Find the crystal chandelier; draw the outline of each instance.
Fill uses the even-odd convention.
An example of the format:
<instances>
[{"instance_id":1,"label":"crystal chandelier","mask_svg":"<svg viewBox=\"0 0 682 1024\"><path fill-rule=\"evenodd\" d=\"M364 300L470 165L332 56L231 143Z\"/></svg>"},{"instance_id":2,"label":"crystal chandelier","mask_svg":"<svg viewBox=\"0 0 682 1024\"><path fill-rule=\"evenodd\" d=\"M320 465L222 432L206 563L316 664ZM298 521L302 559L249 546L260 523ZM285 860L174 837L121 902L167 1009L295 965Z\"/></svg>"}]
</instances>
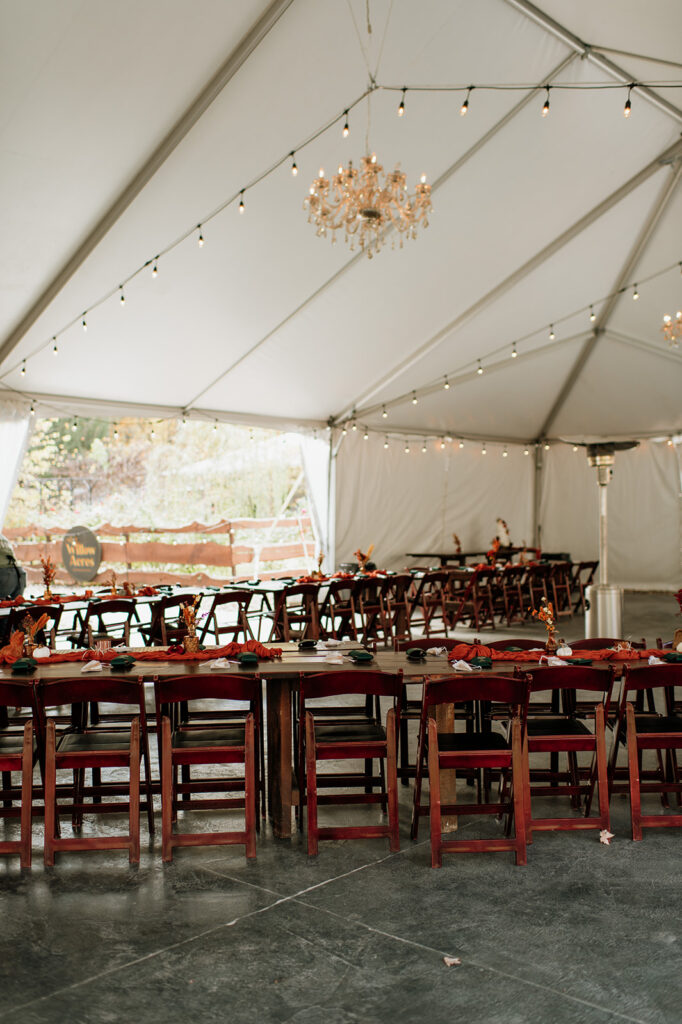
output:
<instances>
[{"instance_id":1,"label":"crystal chandelier","mask_svg":"<svg viewBox=\"0 0 682 1024\"><path fill-rule=\"evenodd\" d=\"M383 168L374 155L362 157L362 168L359 172L349 161L347 169L340 165L330 184L322 168L313 182L304 203L304 209L308 208L308 220L317 226L317 236L331 236L332 243L336 243L336 231L343 231L352 252L358 246L370 258L382 248L386 231L391 227L398 232L402 249L404 238L416 239L418 226L428 227L428 214L431 208L431 186L426 183L426 176L422 175L413 195L407 193L405 176L397 165L394 171L386 173L382 184L380 180Z\"/></svg>"},{"instance_id":2,"label":"crystal chandelier","mask_svg":"<svg viewBox=\"0 0 682 1024\"><path fill-rule=\"evenodd\" d=\"M678 310L674 317L666 314L663 318L663 323L661 329L666 340L671 347L678 348L682 335L682 310Z\"/></svg>"}]
</instances>

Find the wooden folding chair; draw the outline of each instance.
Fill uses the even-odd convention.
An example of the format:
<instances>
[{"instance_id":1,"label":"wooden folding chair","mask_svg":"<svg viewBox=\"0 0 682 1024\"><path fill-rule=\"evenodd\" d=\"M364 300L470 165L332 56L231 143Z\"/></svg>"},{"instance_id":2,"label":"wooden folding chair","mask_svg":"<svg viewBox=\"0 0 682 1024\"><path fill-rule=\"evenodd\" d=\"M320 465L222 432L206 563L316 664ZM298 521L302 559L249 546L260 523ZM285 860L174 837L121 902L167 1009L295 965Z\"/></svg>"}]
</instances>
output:
<instances>
[{"instance_id":1,"label":"wooden folding chair","mask_svg":"<svg viewBox=\"0 0 682 1024\"><path fill-rule=\"evenodd\" d=\"M204 645L208 633L212 634L216 645L221 646L221 637L227 637L231 641L242 642L252 638L252 634L248 620L248 611L253 595L251 591L235 590L230 590L225 592L214 595L211 605L200 633L200 642ZM228 622L226 612L233 612Z\"/></svg>"},{"instance_id":2,"label":"wooden folding chair","mask_svg":"<svg viewBox=\"0 0 682 1024\"><path fill-rule=\"evenodd\" d=\"M0 769L3 781L1 797L0 818L20 818L20 836L18 840L3 839L0 843L0 854L19 855L21 868L31 868L31 839L33 796L32 777L37 755L37 746L32 719L24 721L20 730L13 729L7 713L10 708L26 706L27 701L33 705L33 687L26 684L3 682L0 686L0 708L3 713L3 728L0 732ZM12 772L20 774L20 787L13 787L12 781ZM15 806L15 801L19 801L19 806Z\"/></svg>"},{"instance_id":3,"label":"wooden folding chair","mask_svg":"<svg viewBox=\"0 0 682 1024\"><path fill-rule=\"evenodd\" d=\"M140 783L139 770L143 747L147 740L144 688L141 680L114 676L96 678L80 676L55 682L40 682L36 688L36 706L41 733L45 742L45 826L44 859L47 866L54 865L55 853L61 851L128 849L130 863L138 863L140 854ZM73 794L69 804L74 832L80 833L84 813L120 812L128 808L129 828L127 835L61 838L58 800L65 788L57 786L57 772L64 769L74 772ZM137 708L128 730L107 731L87 725L87 707L91 701L128 705ZM87 768L128 768L127 802L100 800L103 795L120 793L121 785L102 783L88 792L84 786L84 773ZM57 737L55 719L46 717L46 710L66 704L75 705L72 727L64 729ZM145 782L150 831L153 832L153 811L150 780L145 773ZM85 803L85 798L91 791L100 802Z\"/></svg>"},{"instance_id":4,"label":"wooden folding chair","mask_svg":"<svg viewBox=\"0 0 682 1024\"><path fill-rule=\"evenodd\" d=\"M579 666L534 668L525 674L530 684L531 701L529 705L524 750L524 766L529 796L525 808L526 842L532 842L532 831L599 829L609 829L609 798L605 732L614 680L612 667L594 668ZM568 797L577 812L584 799L584 816L533 817L533 797ZM537 754L557 755L565 753L568 761L567 772L559 772L556 762L547 770L530 767L530 755ZM540 694L560 697L561 706L548 707L534 704L531 697ZM590 769L580 770L576 756L580 753L591 753ZM597 790L599 810L597 815L590 814L595 785ZM589 708L584 700L579 708L578 692L590 694ZM591 718L592 729L588 728L584 718Z\"/></svg>"},{"instance_id":5,"label":"wooden folding chair","mask_svg":"<svg viewBox=\"0 0 682 1024\"><path fill-rule=\"evenodd\" d=\"M392 674L373 671L350 671L300 675L300 699L299 742L306 773L300 772L299 782L301 807L307 806L307 840L309 856L318 854L319 840L388 837L391 851L399 850L396 742L399 719L399 706L403 685L402 673ZM347 695L359 695L376 698L385 697L392 700L384 728L377 715L372 721L362 717L350 717L344 720L315 717L310 701ZM318 804L379 803L388 811L388 825L318 826ZM318 772L317 762L360 760L365 762L365 771ZM346 789L359 786L364 792L319 793L320 789ZM372 765L376 758L382 767L379 777L374 776ZM380 790L374 793L372 785L380 781ZM386 765L384 782L383 763Z\"/></svg>"},{"instance_id":6,"label":"wooden folding chair","mask_svg":"<svg viewBox=\"0 0 682 1024\"><path fill-rule=\"evenodd\" d=\"M162 857L165 862L172 861L174 847L185 846L244 845L247 859L256 857L256 834L259 823L258 809L259 767L257 740L260 730L261 682L259 676L223 675L212 673L155 680L157 720L160 733L162 797ZM172 830L180 805L184 811L215 809L245 808L244 830L181 832ZM193 715L195 703L208 700L224 704L238 702L243 705L242 718L211 722ZM189 778L190 765L244 765L244 774ZM188 770L181 783L177 779L177 767ZM196 799L196 793L224 794ZM225 794L244 793L238 796Z\"/></svg>"},{"instance_id":7,"label":"wooden folding chair","mask_svg":"<svg viewBox=\"0 0 682 1024\"><path fill-rule=\"evenodd\" d=\"M620 788L614 784L619 747L621 743L627 743L629 792L631 811L632 840L637 841L643 839L643 828L668 827L682 827L682 812L674 813L642 814L641 794L655 793L660 795L664 808L668 808L668 793L675 793L679 809L682 798L682 781L676 759L676 751L682 749L682 716L672 713L671 696L675 687L682 684L682 664L626 668L609 768L612 793ZM644 690L656 695L665 708L665 714L654 711L637 714L631 698ZM645 751L656 752L659 769L643 771L643 756Z\"/></svg>"},{"instance_id":8,"label":"wooden folding chair","mask_svg":"<svg viewBox=\"0 0 682 1024\"><path fill-rule=\"evenodd\" d=\"M497 851L515 851L517 864L526 864L525 805L526 778L523 769L523 746L529 686L528 680L514 677L485 675L467 678L437 677L426 680L422 705L412 821L412 838L417 839L420 815L430 814L432 867L442 867L442 853ZM440 772L449 769L496 770L505 784L498 802L463 802L445 805L441 803ZM481 727L474 732L439 733L432 713L438 704L467 705L475 701L498 707L511 723L506 735L494 729L490 715L481 718ZM442 819L443 815L510 815L505 838L442 840ZM422 779L428 766L429 805L422 804ZM511 786L506 785L509 774Z\"/></svg>"}]
</instances>

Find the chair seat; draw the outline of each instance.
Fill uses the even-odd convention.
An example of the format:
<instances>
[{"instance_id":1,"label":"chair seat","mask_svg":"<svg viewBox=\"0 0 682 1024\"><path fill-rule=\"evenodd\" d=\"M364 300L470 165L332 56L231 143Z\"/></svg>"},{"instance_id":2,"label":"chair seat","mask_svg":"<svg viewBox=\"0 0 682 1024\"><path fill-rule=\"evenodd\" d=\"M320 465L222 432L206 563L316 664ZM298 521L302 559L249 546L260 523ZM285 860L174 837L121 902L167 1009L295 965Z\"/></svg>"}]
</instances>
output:
<instances>
[{"instance_id":1,"label":"chair seat","mask_svg":"<svg viewBox=\"0 0 682 1024\"><path fill-rule=\"evenodd\" d=\"M506 738L499 733L490 731L476 733L438 733L438 743L439 751L446 752L482 751L487 750L510 750L510 745Z\"/></svg>"},{"instance_id":2,"label":"chair seat","mask_svg":"<svg viewBox=\"0 0 682 1024\"><path fill-rule=\"evenodd\" d=\"M226 728L216 728L180 729L172 734L172 745L174 749L184 749L204 747L232 747L243 746L245 742L245 732L244 725Z\"/></svg>"},{"instance_id":3,"label":"chair seat","mask_svg":"<svg viewBox=\"0 0 682 1024\"><path fill-rule=\"evenodd\" d=\"M10 733L12 734L0 735L0 757L16 754L21 754L23 750L23 733ZM35 753L37 749L37 743L35 737L33 739L33 752Z\"/></svg>"},{"instance_id":4,"label":"chair seat","mask_svg":"<svg viewBox=\"0 0 682 1024\"><path fill-rule=\"evenodd\" d=\"M375 741L386 742L386 732L383 726L369 722L347 723L342 722L330 724L315 722L315 737L316 743L329 743Z\"/></svg>"},{"instance_id":5,"label":"chair seat","mask_svg":"<svg viewBox=\"0 0 682 1024\"><path fill-rule=\"evenodd\" d=\"M682 718L675 716L659 716L635 715L637 734L656 733L682 733Z\"/></svg>"},{"instance_id":6,"label":"chair seat","mask_svg":"<svg viewBox=\"0 0 682 1024\"><path fill-rule=\"evenodd\" d=\"M561 717L547 716L548 717L529 718L527 724L528 737L565 736L592 736L591 730L583 722L577 719L570 719Z\"/></svg>"},{"instance_id":7,"label":"chair seat","mask_svg":"<svg viewBox=\"0 0 682 1024\"><path fill-rule=\"evenodd\" d=\"M130 734L126 732L115 732L109 733L97 731L83 733L66 733L59 740L57 747L57 753L116 751L124 751L130 747Z\"/></svg>"}]
</instances>

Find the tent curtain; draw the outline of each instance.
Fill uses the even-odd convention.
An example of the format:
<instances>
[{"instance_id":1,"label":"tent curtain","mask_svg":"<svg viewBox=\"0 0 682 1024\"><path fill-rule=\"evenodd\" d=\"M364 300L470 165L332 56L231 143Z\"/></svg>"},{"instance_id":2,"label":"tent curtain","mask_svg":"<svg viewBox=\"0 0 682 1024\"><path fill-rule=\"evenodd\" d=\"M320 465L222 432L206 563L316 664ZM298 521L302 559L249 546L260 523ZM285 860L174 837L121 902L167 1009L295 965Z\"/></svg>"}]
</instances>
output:
<instances>
[{"instance_id":1,"label":"tent curtain","mask_svg":"<svg viewBox=\"0 0 682 1024\"><path fill-rule=\"evenodd\" d=\"M305 479L306 491L309 503L313 530L319 549L325 556L324 566L327 570L330 566L329 557L329 443L325 440L320 440L312 436L301 435L301 456Z\"/></svg>"},{"instance_id":2,"label":"tent curtain","mask_svg":"<svg viewBox=\"0 0 682 1024\"><path fill-rule=\"evenodd\" d=\"M678 589L682 577L680 543L681 518L680 495L680 470L676 449L663 442L643 442L637 449L616 453L613 476L608 486L608 581L632 589ZM546 454L541 502L542 548L569 552L574 560L594 559L598 558L598 488L595 470L589 467L584 450L574 453L569 446L555 446Z\"/></svg>"},{"instance_id":3,"label":"tent curtain","mask_svg":"<svg viewBox=\"0 0 682 1024\"><path fill-rule=\"evenodd\" d=\"M353 560L353 551L375 544L373 557L381 567L398 568L417 563L405 558L408 552L453 551L453 532L458 534L464 550L487 550L497 532L496 517L506 519L514 544L532 543L532 501L533 460L515 446L504 459L500 448L491 446L484 457L479 446L467 443L463 450L452 444L441 450L440 443L429 440L424 454L421 440L409 442L410 453L405 454L405 440L390 438L388 450L383 448L384 438L371 435L367 441L353 431L344 438L336 459L336 563Z\"/></svg>"},{"instance_id":4,"label":"tent curtain","mask_svg":"<svg viewBox=\"0 0 682 1024\"><path fill-rule=\"evenodd\" d=\"M25 453L30 432L31 417L25 403L0 400L0 525L3 524Z\"/></svg>"}]
</instances>

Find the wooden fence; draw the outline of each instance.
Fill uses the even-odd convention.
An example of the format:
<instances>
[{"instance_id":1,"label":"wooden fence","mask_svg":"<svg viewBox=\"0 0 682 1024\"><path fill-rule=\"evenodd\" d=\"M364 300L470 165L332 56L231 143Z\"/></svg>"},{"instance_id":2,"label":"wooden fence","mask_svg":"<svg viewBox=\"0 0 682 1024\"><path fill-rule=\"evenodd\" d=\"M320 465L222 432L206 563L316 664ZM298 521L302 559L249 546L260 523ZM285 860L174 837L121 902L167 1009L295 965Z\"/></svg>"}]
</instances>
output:
<instances>
[{"instance_id":1,"label":"wooden fence","mask_svg":"<svg viewBox=\"0 0 682 1024\"><path fill-rule=\"evenodd\" d=\"M317 550L309 515L288 518L223 520L215 524L192 523L177 527L154 527L105 523L91 530L102 543L102 562L94 583L105 582L113 569L118 578L137 584L169 583L179 580L188 585L222 584L251 576L257 571L260 578L270 578L290 570L295 573L309 570ZM62 564L62 538L69 528L52 525L31 524L21 528L7 528L3 532L12 542L17 560L26 570L29 584L42 581L40 558L50 556L58 567L57 583L73 582ZM223 570L224 574L212 575L214 569Z\"/></svg>"}]
</instances>

